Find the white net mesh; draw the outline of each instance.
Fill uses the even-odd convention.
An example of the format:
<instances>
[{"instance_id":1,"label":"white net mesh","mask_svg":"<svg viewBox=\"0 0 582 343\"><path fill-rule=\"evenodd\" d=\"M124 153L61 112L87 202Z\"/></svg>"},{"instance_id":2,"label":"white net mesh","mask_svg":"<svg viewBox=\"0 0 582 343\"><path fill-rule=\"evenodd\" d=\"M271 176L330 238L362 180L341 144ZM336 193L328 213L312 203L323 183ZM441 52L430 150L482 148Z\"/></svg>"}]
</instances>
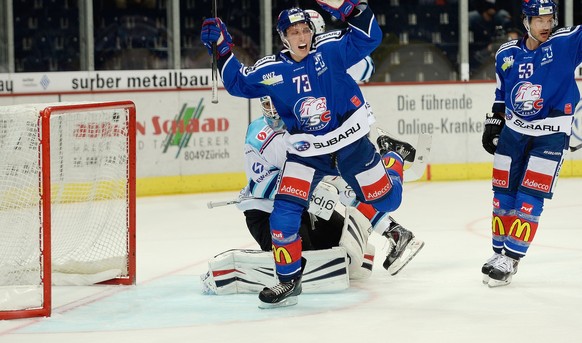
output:
<instances>
[{"instance_id":1,"label":"white net mesh","mask_svg":"<svg viewBox=\"0 0 582 343\"><path fill-rule=\"evenodd\" d=\"M51 232L51 251L53 279L53 284L89 284L128 276L128 203L129 199L128 188L128 132L129 112L125 107L101 109L89 106L80 110L52 113L50 118ZM47 172L40 167L40 159L43 155L39 139L43 129L40 125L39 112L48 105L21 105L17 106L0 107L0 310L10 310L23 305L13 297L14 293L28 293L42 285L41 272L41 235L42 217L40 177Z\"/></svg>"}]
</instances>

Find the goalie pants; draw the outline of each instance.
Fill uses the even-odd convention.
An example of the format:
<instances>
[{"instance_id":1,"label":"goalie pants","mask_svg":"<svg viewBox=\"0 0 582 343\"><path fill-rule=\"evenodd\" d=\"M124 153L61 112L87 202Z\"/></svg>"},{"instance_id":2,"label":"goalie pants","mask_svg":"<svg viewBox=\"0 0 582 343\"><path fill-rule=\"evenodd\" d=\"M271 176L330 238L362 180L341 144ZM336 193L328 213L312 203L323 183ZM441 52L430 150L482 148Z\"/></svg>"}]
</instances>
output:
<instances>
[{"instance_id":1,"label":"goalie pants","mask_svg":"<svg viewBox=\"0 0 582 343\"><path fill-rule=\"evenodd\" d=\"M544 199L551 199L563 160L565 152L569 145L569 136L564 133L558 133L542 136L528 136L514 131L506 126L502 131L494 158L493 175L493 189L494 193L492 223L492 245L494 252L503 253L517 260L524 257L537 231L539 219L543 210Z\"/></svg>"},{"instance_id":2,"label":"goalie pants","mask_svg":"<svg viewBox=\"0 0 582 343\"><path fill-rule=\"evenodd\" d=\"M304 251L311 250L321 250L339 246L339 241L341 236L344 220L344 216L336 211L333 212L329 220L318 218L304 211L301 220L299 231L302 243L302 248ZM244 213L248 229L255 240L263 251L272 251L272 243L269 220L271 213L259 210L246 210Z\"/></svg>"},{"instance_id":3,"label":"goalie pants","mask_svg":"<svg viewBox=\"0 0 582 343\"><path fill-rule=\"evenodd\" d=\"M402 197L402 186L401 165L396 169L384 165L374 146L366 136L332 154L309 157L303 157L289 153L283 169L280 174L280 182L274 205L274 209L270 218L270 224L274 257L278 276L282 282L297 277L300 272L301 264L301 240L298 234L301 223L301 217L304 210L308 207L308 203L313 190L325 175L341 176L355 192L357 200L370 204L382 212L391 212L399 207Z\"/></svg>"}]
</instances>

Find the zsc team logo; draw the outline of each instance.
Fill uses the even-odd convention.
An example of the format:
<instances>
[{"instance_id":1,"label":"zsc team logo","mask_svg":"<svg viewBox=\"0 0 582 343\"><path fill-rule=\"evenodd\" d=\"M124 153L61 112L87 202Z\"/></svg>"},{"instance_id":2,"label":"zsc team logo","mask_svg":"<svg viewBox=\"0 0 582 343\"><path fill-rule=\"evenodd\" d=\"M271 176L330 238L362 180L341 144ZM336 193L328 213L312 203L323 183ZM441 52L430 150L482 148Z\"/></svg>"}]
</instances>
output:
<instances>
[{"instance_id":1,"label":"zsc team logo","mask_svg":"<svg viewBox=\"0 0 582 343\"><path fill-rule=\"evenodd\" d=\"M543 108L542 87L541 85L535 85L529 82L521 82L516 84L512 90L512 99L514 112L523 117L534 116Z\"/></svg>"},{"instance_id":2,"label":"zsc team logo","mask_svg":"<svg viewBox=\"0 0 582 343\"><path fill-rule=\"evenodd\" d=\"M327 108L326 99L325 97L316 98L312 97L306 97L298 100L294 107L294 113L299 118L302 127L305 131L310 132L321 130L327 126L331 119L330 112Z\"/></svg>"}]
</instances>

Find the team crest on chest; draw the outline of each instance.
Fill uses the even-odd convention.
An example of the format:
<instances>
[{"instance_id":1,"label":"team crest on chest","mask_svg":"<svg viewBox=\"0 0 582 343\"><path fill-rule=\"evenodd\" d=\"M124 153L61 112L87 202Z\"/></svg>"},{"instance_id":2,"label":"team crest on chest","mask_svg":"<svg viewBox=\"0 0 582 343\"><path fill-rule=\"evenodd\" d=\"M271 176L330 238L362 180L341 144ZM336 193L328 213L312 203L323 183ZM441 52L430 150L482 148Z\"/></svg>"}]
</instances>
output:
<instances>
[{"instance_id":1,"label":"team crest on chest","mask_svg":"<svg viewBox=\"0 0 582 343\"><path fill-rule=\"evenodd\" d=\"M543 108L542 85L534 84L527 82L521 82L516 84L512 90L512 99L514 111L518 114L524 117L536 115Z\"/></svg>"},{"instance_id":2,"label":"team crest on chest","mask_svg":"<svg viewBox=\"0 0 582 343\"><path fill-rule=\"evenodd\" d=\"M324 97L317 98L313 97L304 97L297 101L294 107L294 113L300 120L302 128L308 132L318 131L326 127L331 119L330 112L327 107L326 98Z\"/></svg>"}]
</instances>

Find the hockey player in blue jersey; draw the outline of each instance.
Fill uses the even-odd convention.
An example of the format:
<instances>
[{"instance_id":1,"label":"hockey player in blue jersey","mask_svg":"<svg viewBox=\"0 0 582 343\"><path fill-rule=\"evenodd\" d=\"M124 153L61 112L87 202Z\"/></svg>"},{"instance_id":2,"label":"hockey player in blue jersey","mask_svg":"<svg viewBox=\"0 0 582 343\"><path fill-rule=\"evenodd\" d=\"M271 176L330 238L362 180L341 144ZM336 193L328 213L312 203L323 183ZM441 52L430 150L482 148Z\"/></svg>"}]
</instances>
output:
<instances>
[{"instance_id":1,"label":"hockey player in blue jersey","mask_svg":"<svg viewBox=\"0 0 582 343\"><path fill-rule=\"evenodd\" d=\"M237 206L244 213L248 229L263 251L271 251L272 241L269 226L269 219L273 204L272 200L276 193L279 174L285 163L287 149L285 142L287 133L279 115L273 106L269 96L261 97L262 117L255 120L248 126L245 142L245 168L248 184L241 192L241 201ZM416 238L414 234L398 223L386 213L379 213L368 204L356 203L356 209L368 219L374 231L388 239L390 245L383 267L392 275L397 274L418 252L423 247L424 242ZM326 206L333 213L323 221L321 215L315 220L305 211L301 223L300 232L302 239L303 250L326 249L337 246L340 241L344 219L343 215ZM326 188L331 186L333 195L340 194L339 202L345 206L354 205L354 193L341 177L324 177L325 188L316 188L320 203L334 204L338 202L331 195L327 196ZM311 202L312 207L321 208Z\"/></svg>"},{"instance_id":2,"label":"hockey player in blue jersey","mask_svg":"<svg viewBox=\"0 0 582 343\"><path fill-rule=\"evenodd\" d=\"M486 151L494 155L492 183L493 187L492 244L494 255L482 266L483 282L492 287L507 285L517 271L519 260L525 256L537 230L545 199L551 199L561 166L568 148L572 127L574 110L580 99L580 94L574 78L574 70L582 61L582 27L578 26L561 29L552 34L552 30L557 26L557 7L553 0L523 0L522 5L522 15L527 34L523 39L510 41L501 46L496 55L497 84L492 112L486 119L482 142Z\"/></svg>"},{"instance_id":3,"label":"hockey player in blue jersey","mask_svg":"<svg viewBox=\"0 0 582 343\"><path fill-rule=\"evenodd\" d=\"M371 53L380 43L383 35L370 8L356 0L318 0L319 4L337 18L348 22L350 29L322 40L312 49L313 28L308 14L300 8L294 8L281 12L277 21L277 30L286 48L280 54L261 58L253 67L244 67L231 52L232 41L224 23L218 18L206 19L203 24L201 38L211 54L212 43L217 44L219 70L225 87L230 94L247 98L270 96L289 133L287 161L282 171L270 221L274 260L280 283L272 288L265 288L259 295L260 307L265 308L296 304L301 290L301 275L306 262L302 257L301 239L298 234L302 213L307 206L312 191L324 176L340 174L355 192L358 200L373 205L378 211L387 212L395 210L401 204L402 188L402 163L408 158L412 148L409 144L393 140L381 140L380 144L386 153L381 158L367 136L370 129L363 96L356 82L347 74L346 69Z\"/></svg>"}]
</instances>

